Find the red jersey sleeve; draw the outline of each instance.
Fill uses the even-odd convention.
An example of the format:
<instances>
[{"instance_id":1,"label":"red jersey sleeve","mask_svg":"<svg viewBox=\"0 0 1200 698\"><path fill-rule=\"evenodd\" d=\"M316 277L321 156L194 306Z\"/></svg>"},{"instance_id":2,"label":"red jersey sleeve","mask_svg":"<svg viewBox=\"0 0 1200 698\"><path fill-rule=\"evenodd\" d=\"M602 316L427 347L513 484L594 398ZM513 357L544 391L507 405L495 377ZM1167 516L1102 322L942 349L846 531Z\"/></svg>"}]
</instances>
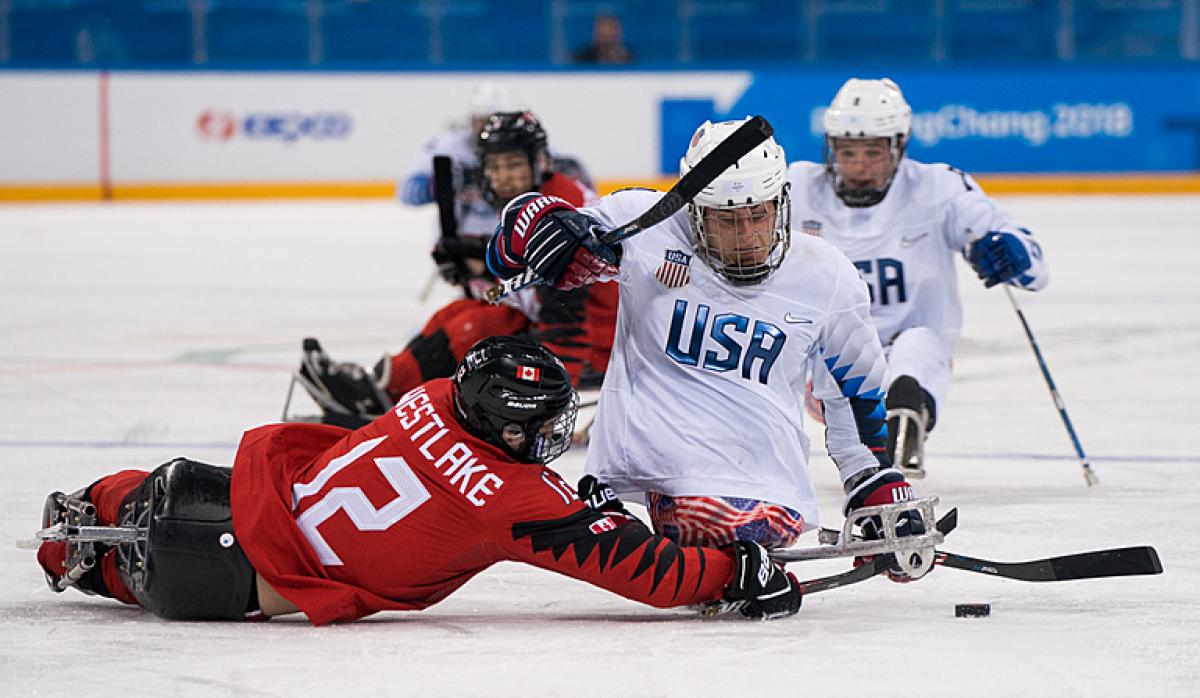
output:
<instances>
[{"instance_id":1,"label":"red jersey sleeve","mask_svg":"<svg viewBox=\"0 0 1200 698\"><path fill-rule=\"evenodd\" d=\"M544 286L538 288L541 307L538 320L531 329L530 336L545 345L563 361L577 388L597 387L603 379L611 355L615 332L619 292L617 282L605 281L566 291Z\"/></svg>"},{"instance_id":2,"label":"red jersey sleeve","mask_svg":"<svg viewBox=\"0 0 1200 698\"><path fill-rule=\"evenodd\" d=\"M629 599L662 608L699 603L719 599L732 577L734 569L733 555L720 549L679 545L650 531L641 521L615 513L596 512L578 500L574 490L552 470L535 466L508 491L501 518L491 525L494 544L510 558L593 584Z\"/></svg>"},{"instance_id":3,"label":"red jersey sleeve","mask_svg":"<svg viewBox=\"0 0 1200 698\"><path fill-rule=\"evenodd\" d=\"M552 173L543 183L539 189L539 193L558 197L577 208L586 206L596 203L597 199L595 193L578 181L560 173Z\"/></svg>"}]
</instances>

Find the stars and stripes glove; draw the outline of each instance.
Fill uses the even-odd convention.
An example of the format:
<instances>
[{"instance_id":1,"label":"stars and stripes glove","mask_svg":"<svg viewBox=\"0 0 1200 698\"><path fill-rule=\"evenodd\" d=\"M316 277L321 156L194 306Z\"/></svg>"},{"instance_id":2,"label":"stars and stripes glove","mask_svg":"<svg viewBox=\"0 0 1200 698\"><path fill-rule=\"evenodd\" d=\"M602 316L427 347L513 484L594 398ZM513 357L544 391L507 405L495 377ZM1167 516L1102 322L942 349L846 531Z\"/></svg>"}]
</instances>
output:
<instances>
[{"instance_id":1,"label":"stars and stripes glove","mask_svg":"<svg viewBox=\"0 0 1200 698\"><path fill-rule=\"evenodd\" d=\"M599 240L597 223L558 197L529 193L515 198L503 210L495 248L495 256L503 267L514 270L527 265L545 282L561 290L570 290L598 280L602 275L615 273L618 259L616 250ZM494 261L489 256L489 266Z\"/></svg>"},{"instance_id":2,"label":"stars and stripes glove","mask_svg":"<svg viewBox=\"0 0 1200 698\"><path fill-rule=\"evenodd\" d=\"M915 500L912 488L901 472L893 468L884 468L855 483L848 493L843 514L848 518L858 509ZM895 532L897 537L921 535L926 532L925 521L918 510L905 511L897 521ZM885 539L881 517L873 516L860 524L863 538L869 540ZM892 581L901 582L912 581L898 566L889 570L888 575ZM855 566L867 562L868 558L856 559Z\"/></svg>"}]
</instances>

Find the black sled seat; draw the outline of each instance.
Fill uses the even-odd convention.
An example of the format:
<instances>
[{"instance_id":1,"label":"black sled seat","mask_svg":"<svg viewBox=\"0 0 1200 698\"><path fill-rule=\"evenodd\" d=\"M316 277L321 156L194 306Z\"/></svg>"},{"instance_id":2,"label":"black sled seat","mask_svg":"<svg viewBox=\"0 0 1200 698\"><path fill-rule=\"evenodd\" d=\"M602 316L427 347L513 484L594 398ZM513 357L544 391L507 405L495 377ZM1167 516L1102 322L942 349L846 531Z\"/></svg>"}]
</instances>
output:
<instances>
[{"instance_id":1,"label":"black sled seat","mask_svg":"<svg viewBox=\"0 0 1200 698\"><path fill-rule=\"evenodd\" d=\"M145 543L119 545L118 564L122 580L144 608L163 618L183 620L240 620L257 606L254 571L234 535L230 503L231 469L178 458L155 469L142 484L122 500L119 525L145 528L147 532Z\"/></svg>"}]
</instances>

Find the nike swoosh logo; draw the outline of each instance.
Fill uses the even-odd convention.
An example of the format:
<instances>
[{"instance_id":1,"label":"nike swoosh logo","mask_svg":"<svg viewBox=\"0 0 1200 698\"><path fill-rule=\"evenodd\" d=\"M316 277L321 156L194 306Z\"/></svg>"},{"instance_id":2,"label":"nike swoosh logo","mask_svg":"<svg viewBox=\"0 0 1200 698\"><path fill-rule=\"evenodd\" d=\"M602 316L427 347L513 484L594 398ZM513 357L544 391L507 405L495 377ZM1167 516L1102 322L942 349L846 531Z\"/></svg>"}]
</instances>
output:
<instances>
[{"instance_id":1,"label":"nike swoosh logo","mask_svg":"<svg viewBox=\"0 0 1200 698\"><path fill-rule=\"evenodd\" d=\"M902 237L901 242L901 247L909 247L918 242L922 239L928 236L928 233L924 233L913 238Z\"/></svg>"},{"instance_id":2,"label":"nike swoosh logo","mask_svg":"<svg viewBox=\"0 0 1200 698\"><path fill-rule=\"evenodd\" d=\"M812 324L813 320L796 316L789 312L784 314L784 321L793 324Z\"/></svg>"}]
</instances>

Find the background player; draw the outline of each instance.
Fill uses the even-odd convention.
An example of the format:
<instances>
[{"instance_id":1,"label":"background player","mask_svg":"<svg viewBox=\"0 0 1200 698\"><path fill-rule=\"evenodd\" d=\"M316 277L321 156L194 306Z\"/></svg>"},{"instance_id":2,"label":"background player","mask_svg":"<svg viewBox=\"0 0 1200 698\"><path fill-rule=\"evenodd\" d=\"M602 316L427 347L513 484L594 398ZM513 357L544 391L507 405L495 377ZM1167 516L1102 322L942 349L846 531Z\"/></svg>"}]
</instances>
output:
<instances>
[{"instance_id":1,"label":"background player","mask_svg":"<svg viewBox=\"0 0 1200 698\"><path fill-rule=\"evenodd\" d=\"M397 196L406 204L417 206L434 203L432 169L432 158L436 156L448 156L455 165L460 212L468 211L473 203L479 200L479 171L475 148L478 135L487 118L493 113L520 111L524 108L507 87L490 82L483 82L477 85L470 96L466 123L456 124L432 137L413 161L397 189Z\"/></svg>"},{"instance_id":2,"label":"background player","mask_svg":"<svg viewBox=\"0 0 1200 698\"><path fill-rule=\"evenodd\" d=\"M236 620L303 611L315 625L357 619L381 610L420 610L436 603L496 562L513 559L567 575L659 608L701 603L713 610L737 610L747 617L772 618L795 614L802 600L794 579L769 560L763 547L745 541L724 549L683 547L653 534L592 479L583 481L596 508L586 505L556 473L544 466L567 449L577 401L564 366L547 350L529 339L491 338L473 347L453 378L430 381L407 394L393 410L359 431L306 423L268 425L245 433L232 470L178 459L150 473L128 470L103 478L71 498L72 505L94 504L99 525L144 525L149 520L150 538L144 547L126 544L96 552L101 561L73 585L82 590L141 605L166 618ZM37 555L53 589L66 572L66 542L45 542ZM64 501L58 492L49 498L47 524L59 517Z\"/></svg>"},{"instance_id":3,"label":"background player","mask_svg":"<svg viewBox=\"0 0 1200 698\"><path fill-rule=\"evenodd\" d=\"M401 395L427 379L449 376L470 346L486 336L527 334L547 344L566 364L578 388L598 388L606 370L612 345L618 294L614 284L606 283L564 291L548 287L524 292L504 305L492 305L473 297L452 302L437 311L402 352L382 358L371 374L355 364L332 362L314 339L304 340L304 361L295 376L323 408L327 422L356 428L384 412ZM535 190L580 206L595 200L592 191L570 177L554 171L546 154L547 135L539 120L531 112L515 112L490 115L477 138L477 154L485 172L480 196L490 209L491 220L479 224L490 235L499 221L499 211L516 195ZM494 282L482 261L486 239L462 230L458 239L440 242L434 254L449 282L459 283L457 260L464 258L472 287L481 291Z\"/></svg>"},{"instance_id":4,"label":"background player","mask_svg":"<svg viewBox=\"0 0 1200 698\"><path fill-rule=\"evenodd\" d=\"M795 162L787 173L793 189L792 216L802 229L829 241L852 259L870 289L872 321L886 350L890 369L887 396L889 451L894 463L916 477L924 476L923 444L949 389L952 353L961 328L962 312L953 257L961 253L989 287L1003 282L1032 291L1045 287L1048 277L1040 246L1027 228L1021 226L992 200L969 175L945 164L924 164L905 157L912 112L894 81L849 79L841 88L824 116L825 163Z\"/></svg>"},{"instance_id":5,"label":"background player","mask_svg":"<svg viewBox=\"0 0 1200 698\"><path fill-rule=\"evenodd\" d=\"M849 509L912 499L912 490L887 458L883 406L884 356L869 319L867 291L847 258L818 237L791 238L785 155L771 138L718 177L686 209L611 248L598 239L597 231L610 230L648 210L663 195L642 189L617 192L580 211L563 201L528 193L511 202L489 247L488 265L500 276L513 276L529 267L548 283L567 288L615 272L621 289L617 337L592 436L585 469L625 496L645 497L656 530L685 544L751 539L768 546L792 544L800 533L817 525L816 498L808 471L809 443L802 427L806 372L814 363L840 394L828 406L827 448L839 467ZM680 165L685 174L742 122L704 123L696 132ZM920 518L909 517L900 534L923 532Z\"/></svg>"},{"instance_id":6,"label":"background player","mask_svg":"<svg viewBox=\"0 0 1200 698\"><path fill-rule=\"evenodd\" d=\"M432 159L437 156L448 156L453 163L455 176L456 211L460 232L469 236L487 236L495 225L493 208L484 199L483 175L477 148L480 131L492 114L524 111L528 109L509 88L493 82L481 82L470 95L467 120L434 135L415 158L397 188L397 196L405 204L419 206L434 203ZM546 151L553 169L583 183L589 188L594 185L581 161L573 156Z\"/></svg>"}]
</instances>

